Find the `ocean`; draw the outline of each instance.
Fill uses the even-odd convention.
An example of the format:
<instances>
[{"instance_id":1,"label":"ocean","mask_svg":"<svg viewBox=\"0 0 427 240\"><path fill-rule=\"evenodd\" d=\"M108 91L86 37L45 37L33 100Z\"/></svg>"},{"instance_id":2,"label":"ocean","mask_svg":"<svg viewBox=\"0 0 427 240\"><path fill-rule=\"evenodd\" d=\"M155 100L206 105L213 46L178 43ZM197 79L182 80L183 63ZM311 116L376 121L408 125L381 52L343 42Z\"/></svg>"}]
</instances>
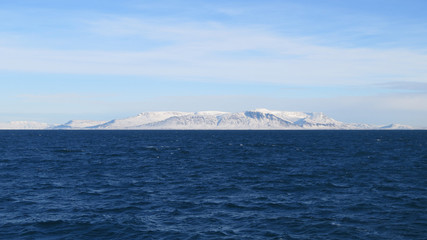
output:
<instances>
[{"instance_id":1,"label":"ocean","mask_svg":"<svg viewBox=\"0 0 427 240\"><path fill-rule=\"evenodd\" d=\"M168 131L93 131L54 131L8 131L0 131L0 239L275 239L279 240L302 239L427 239L427 131Z\"/></svg>"}]
</instances>

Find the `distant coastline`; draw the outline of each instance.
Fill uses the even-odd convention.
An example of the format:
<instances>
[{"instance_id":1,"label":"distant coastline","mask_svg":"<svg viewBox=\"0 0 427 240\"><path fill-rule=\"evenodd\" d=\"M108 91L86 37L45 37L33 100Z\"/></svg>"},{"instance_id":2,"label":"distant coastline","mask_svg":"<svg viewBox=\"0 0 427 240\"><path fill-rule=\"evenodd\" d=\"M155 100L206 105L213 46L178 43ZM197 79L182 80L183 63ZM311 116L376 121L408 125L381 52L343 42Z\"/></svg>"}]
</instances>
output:
<instances>
[{"instance_id":1,"label":"distant coastline","mask_svg":"<svg viewBox=\"0 0 427 240\"><path fill-rule=\"evenodd\" d=\"M425 129L399 124L375 125L359 123L345 123L329 117L323 113L319 112L303 112L275 111L264 109L256 109L247 111L234 113L215 111L185 112L172 111L154 112L144 112L132 117L107 121L77 120L71 120L62 124L50 124L31 121L14 121L6 123L0 123L0 130L104 130L423 130Z\"/></svg>"}]
</instances>

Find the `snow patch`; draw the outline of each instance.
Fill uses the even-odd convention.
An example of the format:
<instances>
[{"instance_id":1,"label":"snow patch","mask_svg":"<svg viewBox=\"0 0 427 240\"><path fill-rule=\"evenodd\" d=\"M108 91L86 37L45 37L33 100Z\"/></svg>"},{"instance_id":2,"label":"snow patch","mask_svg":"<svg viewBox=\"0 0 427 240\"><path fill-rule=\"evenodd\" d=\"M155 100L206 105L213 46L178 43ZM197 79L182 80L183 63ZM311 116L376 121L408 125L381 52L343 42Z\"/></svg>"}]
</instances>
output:
<instances>
[{"instance_id":1,"label":"snow patch","mask_svg":"<svg viewBox=\"0 0 427 240\"><path fill-rule=\"evenodd\" d=\"M99 125L103 124L107 121L101 121L83 120L72 120L64 124L53 127L53 129L77 129L92 128Z\"/></svg>"},{"instance_id":2,"label":"snow patch","mask_svg":"<svg viewBox=\"0 0 427 240\"><path fill-rule=\"evenodd\" d=\"M400 130L398 129L402 130L415 129L411 126L399 124L389 124L391 125L387 125L380 128L383 129L391 129Z\"/></svg>"}]
</instances>

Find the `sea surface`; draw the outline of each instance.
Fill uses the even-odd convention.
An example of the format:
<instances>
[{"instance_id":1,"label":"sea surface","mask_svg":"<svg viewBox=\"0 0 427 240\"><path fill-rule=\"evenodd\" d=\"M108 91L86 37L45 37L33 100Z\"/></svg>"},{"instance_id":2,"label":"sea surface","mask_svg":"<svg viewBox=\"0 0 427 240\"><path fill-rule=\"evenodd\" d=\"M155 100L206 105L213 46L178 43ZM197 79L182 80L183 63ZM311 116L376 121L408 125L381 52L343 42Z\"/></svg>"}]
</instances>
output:
<instances>
[{"instance_id":1,"label":"sea surface","mask_svg":"<svg viewBox=\"0 0 427 240\"><path fill-rule=\"evenodd\" d=\"M251 239L388 239L427 239L427 131L58 131L0 131L0 239Z\"/></svg>"}]
</instances>

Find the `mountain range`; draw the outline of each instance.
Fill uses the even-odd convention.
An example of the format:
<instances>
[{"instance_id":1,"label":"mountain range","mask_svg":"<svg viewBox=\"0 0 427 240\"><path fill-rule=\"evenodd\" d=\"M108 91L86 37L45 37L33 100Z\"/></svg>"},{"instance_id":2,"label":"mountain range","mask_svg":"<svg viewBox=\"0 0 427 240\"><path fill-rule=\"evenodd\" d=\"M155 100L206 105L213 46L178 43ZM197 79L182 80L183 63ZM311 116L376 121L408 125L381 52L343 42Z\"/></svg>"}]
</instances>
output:
<instances>
[{"instance_id":1,"label":"mountain range","mask_svg":"<svg viewBox=\"0 0 427 240\"><path fill-rule=\"evenodd\" d=\"M307 113L303 112L273 111L265 109L257 109L255 110L232 113L228 112L212 111L188 112L176 112L172 111L164 112L144 112L132 117L107 121L73 120L63 124L52 124L23 121L18 121L6 123L0 123L0 129L98 129L102 130L115 129L138 129L142 130L157 129L213 129L251 129L255 130L270 129L282 130L289 129L360 129L414 129L411 126L396 124L381 126L365 124L344 123L331 118L322 113L318 112Z\"/></svg>"}]
</instances>

